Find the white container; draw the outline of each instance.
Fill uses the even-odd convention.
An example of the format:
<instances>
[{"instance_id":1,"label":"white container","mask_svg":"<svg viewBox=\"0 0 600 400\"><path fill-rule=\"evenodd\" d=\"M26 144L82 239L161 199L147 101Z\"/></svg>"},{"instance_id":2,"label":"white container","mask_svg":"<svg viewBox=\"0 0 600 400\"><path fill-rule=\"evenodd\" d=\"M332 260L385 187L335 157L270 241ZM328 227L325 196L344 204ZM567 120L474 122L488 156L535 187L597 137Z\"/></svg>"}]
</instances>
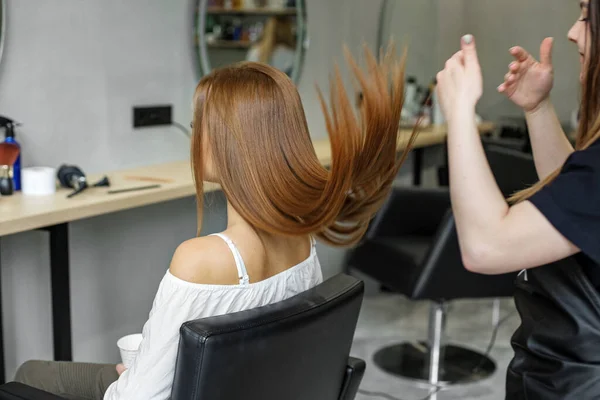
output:
<instances>
[{"instance_id":1,"label":"white container","mask_svg":"<svg viewBox=\"0 0 600 400\"><path fill-rule=\"evenodd\" d=\"M409 114L410 112L410 117L412 118L416 117L420 110L420 106L417 102L417 98L418 86L416 79L412 77L407 78L405 93L405 98L404 107Z\"/></svg>"},{"instance_id":2,"label":"white container","mask_svg":"<svg viewBox=\"0 0 600 400\"><path fill-rule=\"evenodd\" d=\"M54 168L46 167L32 167L22 169L21 173L22 187L22 194L25 196L45 196L54 194L56 191L56 171Z\"/></svg>"},{"instance_id":3,"label":"white container","mask_svg":"<svg viewBox=\"0 0 600 400\"><path fill-rule=\"evenodd\" d=\"M131 334L121 338L117 341L117 345L120 351L122 362L125 368L130 368L133 363L139 352L139 348L142 341L142 334Z\"/></svg>"}]
</instances>

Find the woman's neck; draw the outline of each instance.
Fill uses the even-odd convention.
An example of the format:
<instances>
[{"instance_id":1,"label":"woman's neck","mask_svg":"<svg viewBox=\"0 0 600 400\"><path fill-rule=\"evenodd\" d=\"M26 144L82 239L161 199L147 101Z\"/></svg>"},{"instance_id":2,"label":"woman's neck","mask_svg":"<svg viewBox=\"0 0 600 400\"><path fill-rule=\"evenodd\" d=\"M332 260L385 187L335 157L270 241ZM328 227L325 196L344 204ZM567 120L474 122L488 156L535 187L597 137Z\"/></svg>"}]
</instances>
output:
<instances>
[{"instance_id":1,"label":"woman's neck","mask_svg":"<svg viewBox=\"0 0 600 400\"><path fill-rule=\"evenodd\" d=\"M311 241L309 235L289 236L273 234L257 229L242 217L228 201L227 204L227 228L228 234L234 234L233 239L241 240L246 235L255 236L259 238L263 248L266 266L270 261L276 265L283 265L285 264L294 265L307 258L311 254L310 245ZM288 259L291 253L293 262Z\"/></svg>"},{"instance_id":2,"label":"woman's neck","mask_svg":"<svg viewBox=\"0 0 600 400\"><path fill-rule=\"evenodd\" d=\"M239 227L248 228L254 230L254 228L245 220L242 217L234 208L228 200L227 203L227 230L235 227Z\"/></svg>"},{"instance_id":3,"label":"woman's neck","mask_svg":"<svg viewBox=\"0 0 600 400\"><path fill-rule=\"evenodd\" d=\"M227 230L235 229L237 231L241 230L247 232L252 232L261 238L262 241L266 243L271 243L297 241L307 241L308 235L303 235L294 237L279 235L275 235L262 231L258 230L244 219L234 208L228 200L227 203Z\"/></svg>"}]
</instances>

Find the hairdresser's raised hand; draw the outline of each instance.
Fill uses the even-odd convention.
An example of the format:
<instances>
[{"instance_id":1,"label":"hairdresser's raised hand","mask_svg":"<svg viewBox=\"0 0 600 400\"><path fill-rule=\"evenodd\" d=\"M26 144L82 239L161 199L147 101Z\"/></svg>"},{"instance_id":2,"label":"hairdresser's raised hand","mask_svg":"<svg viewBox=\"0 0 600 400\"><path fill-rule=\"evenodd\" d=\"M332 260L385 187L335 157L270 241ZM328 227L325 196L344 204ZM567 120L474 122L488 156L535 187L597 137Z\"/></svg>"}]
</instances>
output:
<instances>
[{"instance_id":1,"label":"hairdresser's raised hand","mask_svg":"<svg viewBox=\"0 0 600 400\"><path fill-rule=\"evenodd\" d=\"M475 107L481 96L483 91L483 87L481 71L476 48L475 41L472 35L465 35L461 41L461 50L446 62L445 68L437 76L437 91L440 104L447 120L450 121L463 112L474 113Z\"/></svg>"},{"instance_id":2,"label":"hairdresser's raised hand","mask_svg":"<svg viewBox=\"0 0 600 400\"><path fill-rule=\"evenodd\" d=\"M499 92L503 93L517 105L521 107L527 112L531 112L538 108L538 106L548 98L553 85L553 73L552 58L553 38L546 38L542 43L540 49L540 61L538 61L521 47L514 47L510 49L510 54L516 59L509 66L509 72L505 75L504 82L498 88Z\"/></svg>"}]
</instances>

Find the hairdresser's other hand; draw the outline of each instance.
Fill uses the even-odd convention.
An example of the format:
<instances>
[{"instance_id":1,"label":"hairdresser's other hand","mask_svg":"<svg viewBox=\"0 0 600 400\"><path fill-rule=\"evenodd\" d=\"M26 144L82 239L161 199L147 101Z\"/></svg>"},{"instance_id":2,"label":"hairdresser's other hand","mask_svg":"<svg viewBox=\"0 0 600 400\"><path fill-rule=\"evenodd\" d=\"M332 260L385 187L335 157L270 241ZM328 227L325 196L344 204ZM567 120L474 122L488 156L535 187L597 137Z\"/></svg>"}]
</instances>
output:
<instances>
[{"instance_id":1,"label":"hairdresser's other hand","mask_svg":"<svg viewBox=\"0 0 600 400\"><path fill-rule=\"evenodd\" d=\"M509 72L504 76L504 81L498 88L499 93L503 93L517 105L524 109L525 112L531 112L536 110L544 101L548 99L553 85L553 71L552 58L553 38L546 38L542 43L540 49L540 60L539 62L532 56L522 48L517 46L510 49L510 53L515 59L509 66Z\"/></svg>"},{"instance_id":2,"label":"hairdresser's other hand","mask_svg":"<svg viewBox=\"0 0 600 400\"><path fill-rule=\"evenodd\" d=\"M445 68L437 76L437 92L441 107L446 119L450 122L463 112L474 113L475 107L481 96L483 91L483 87L481 71L474 39L472 35L465 35L461 41L461 45L462 49L446 62Z\"/></svg>"},{"instance_id":3,"label":"hairdresser's other hand","mask_svg":"<svg viewBox=\"0 0 600 400\"><path fill-rule=\"evenodd\" d=\"M117 364L116 366L116 370L119 376L120 376L127 370L123 364Z\"/></svg>"}]
</instances>

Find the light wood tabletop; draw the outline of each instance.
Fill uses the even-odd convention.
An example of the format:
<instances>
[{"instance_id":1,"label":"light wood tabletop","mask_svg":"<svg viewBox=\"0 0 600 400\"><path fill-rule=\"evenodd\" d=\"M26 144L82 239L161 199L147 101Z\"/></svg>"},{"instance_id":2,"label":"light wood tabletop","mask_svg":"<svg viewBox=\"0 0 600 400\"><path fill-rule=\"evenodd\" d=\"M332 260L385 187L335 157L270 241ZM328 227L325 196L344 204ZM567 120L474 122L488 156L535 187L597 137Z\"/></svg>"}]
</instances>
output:
<instances>
[{"instance_id":1,"label":"light wood tabletop","mask_svg":"<svg viewBox=\"0 0 600 400\"><path fill-rule=\"evenodd\" d=\"M193 196L195 191L189 160L160 164L105 173L111 180L111 188L91 188L72 198L65 198L71 190L59 189L54 195L37 197L31 196L24 196L19 193L9 196L0 196L0 236L22 232L58 224L177 199ZM421 148L440 144L445 142L447 131L445 126L433 126L421 129L414 148ZM329 139L314 140L315 151L320 161L326 166L331 160ZM107 191L146 185L159 184L158 188L114 194L108 194ZM399 150L405 149L411 130L400 130ZM488 133L494 129L494 125L490 123L480 124L480 133ZM218 190L218 184L205 184L205 192ZM92 182L101 175L93 175L88 179Z\"/></svg>"}]
</instances>

